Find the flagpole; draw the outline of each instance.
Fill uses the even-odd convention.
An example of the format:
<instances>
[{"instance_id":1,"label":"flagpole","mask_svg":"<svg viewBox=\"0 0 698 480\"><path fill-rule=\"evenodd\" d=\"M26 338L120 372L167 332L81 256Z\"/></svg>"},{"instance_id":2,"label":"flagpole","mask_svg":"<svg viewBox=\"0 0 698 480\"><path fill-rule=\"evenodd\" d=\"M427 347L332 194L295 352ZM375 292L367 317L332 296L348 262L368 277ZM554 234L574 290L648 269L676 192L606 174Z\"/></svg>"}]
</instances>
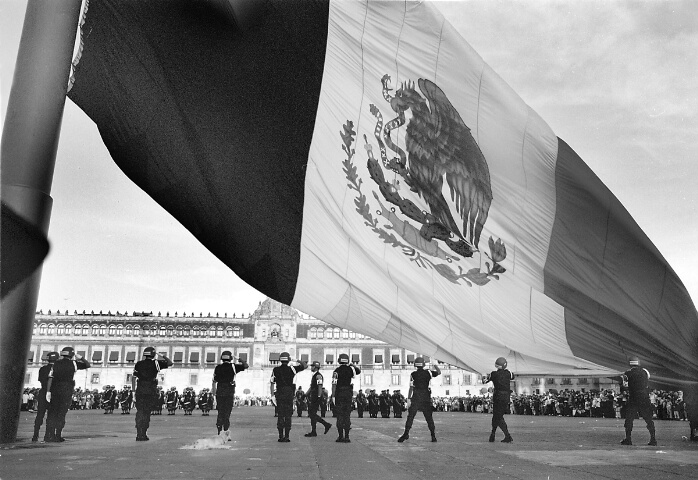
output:
<instances>
[{"instance_id":1,"label":"flagpole","mask_svg":"<svg viewBox=\"0 0 698 480\"><path fill-rule=\"evenodd\" d=\"M2 136L0 155L1 187L0 196L16 213L47 235L52 204L50 193L68 81L81 5L81 0L29 0L27 7ZM41 274L40 267L0 301L0 444L16 441L24 378L38 297Z\"/></svg>"}]
</instances>

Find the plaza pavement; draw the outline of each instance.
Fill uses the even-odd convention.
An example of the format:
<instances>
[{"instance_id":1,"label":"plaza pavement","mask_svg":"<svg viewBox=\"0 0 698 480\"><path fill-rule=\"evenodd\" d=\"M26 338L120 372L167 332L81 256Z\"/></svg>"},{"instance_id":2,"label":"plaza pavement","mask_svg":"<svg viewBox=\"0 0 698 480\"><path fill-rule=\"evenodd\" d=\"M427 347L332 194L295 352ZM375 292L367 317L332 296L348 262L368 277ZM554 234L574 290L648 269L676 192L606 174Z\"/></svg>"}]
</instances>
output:
<instances>
[{"instance_id":1,"label":"plaza pavement","mask_svg":"<svg viewBox=\"0 0 698 480\"><path fill-rule=\"evenodd\" d=\"M234 409L231 418L232 442L209 449L193 449L196 440L215 438L215 410L206 418L196 411L193 416L184 416L180 410L176 416L152 416L148 442L135 442L134 411L129 415L105 415L99 410L69 412L64 435L68 441L60 444L30 443L35 414L22 411L17 443L0 446L0 479L206 479L306 480L345 479L415 480L420 479L541 479L545 480L592 479L662 480L698 477L698 443L682 440L688 433L688 423L681 421L656 421L658 447L645 446L649 437L642 420L636 421L632 448L618 445L623 436L622 420L559 417L505 416L515 441L511 444L499 443L503 436L499 431L496 443L487 443L491 416L482 414L435 412L438 443L431 443L426 424L420 412L408 440L402 444L395 442L403 429L405 419L359 419L352 413L351 444L336 443L337 432L334 426L327 435L309 438L303 436L309 429L309 418L294 416L290 443L278 443L272 407L240 407Z\"/></svg>"}]
</instances>

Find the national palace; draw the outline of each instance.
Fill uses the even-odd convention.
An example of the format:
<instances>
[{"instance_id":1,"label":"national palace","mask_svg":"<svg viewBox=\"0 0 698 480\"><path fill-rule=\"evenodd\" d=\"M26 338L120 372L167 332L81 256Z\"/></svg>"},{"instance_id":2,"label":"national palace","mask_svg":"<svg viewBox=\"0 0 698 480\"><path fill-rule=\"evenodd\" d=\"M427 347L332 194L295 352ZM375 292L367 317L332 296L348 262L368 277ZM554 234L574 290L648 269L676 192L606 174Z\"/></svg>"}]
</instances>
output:
<instances>
[{"instance_id":1,"label":"national palace","mask_svg":"<svg viewBox=\"0 0 698 480\"><path fill-rule=\"evenodd\" d=\"M142 350L150 345L174 362L174 366L160 373L160 385L167 389L175 385L179 390L191 386L197 391L211 386L213 370L220 361L221 352L227 350L249 363L250 369L237 377L237 393L245 395L267 395L269 391L269 378L281 352L288 351L293 359L322 362L324 371L330 372L336 368L339 354L346 353L362 370L354 389L397 390L407 393L412 364L419 353L396 347L358 333L335 327L273 300L267 299L249 316L173 313L134 312L130 314L117 312L37 312L25 380L25 387L38 387L38 370L45 362L47 353L70 345L93 364L89 370L76 372L76 388L101 390L104 385L114 385L118 388L130 383L134 364L140 359ZM603 378L577 378L517 377L511 388L518 393L543 393L549 390L595 390L612 387L610 380ZM443 374L432 382L433 396L456 396L479 395L483 388L480 375L438 362ZM309 386L311 374L309 369L297 375L296 383L305 389ZM439 361L425 357L427 361Z\"/></svg>"}]
</instances>

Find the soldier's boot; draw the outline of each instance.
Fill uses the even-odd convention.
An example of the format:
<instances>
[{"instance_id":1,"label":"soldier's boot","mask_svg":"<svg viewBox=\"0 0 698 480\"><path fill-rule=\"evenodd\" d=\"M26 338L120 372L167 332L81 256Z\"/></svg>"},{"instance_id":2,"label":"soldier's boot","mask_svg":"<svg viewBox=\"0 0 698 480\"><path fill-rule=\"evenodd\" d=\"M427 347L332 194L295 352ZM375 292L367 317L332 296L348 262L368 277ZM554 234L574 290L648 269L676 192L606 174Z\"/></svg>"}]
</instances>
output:
<instances>
[{"instance_id":1,"label":"soldier's boot","mask_svg":"<svg viewBox=\"0 0 698 480\"><path fill-rule=\"evenodd\" d=\"M620 442L621 445L625 445L632 446L631 435L632 430L626 429L625 432L626 436L624 440Z\"/></svg>"},{"instance_id":2,"label":"soldier's boot","mask_svg":"<svg viewBox=\"0 0 698 480\"><path fill-rule=\"evenodd\" d=\"M345 432L344 439L343 443L351 443L349 436L349 429L346 429L345 427L344 432Z\"/></svg>"},{"instance_id":3,"label":"soldier's boot","mask_svg":"<svg viewBox=\"0 0 698 480\"><path fill-rule=\"evenodd\" d=\"M62 436L62 428L57 428L54 435L54 441L59 442L64 442L65 440Z\"/></svg>"},{"instance_id":4,"label":"soldier's boot","mask_svg":"<svg viewBox=\"0 0 698 480\"><path fill-rule=\"evenodd\" d=\"M311 431L311 432L305 434L304 436L307 437L316 437L317 435L317 433L315 428L314 427Z\"/></svg>"},{"instance_id":5,"label":"soldier's boot","mask_svg":"<svg viewBox=\"0 0 698 480\"><path fill-rule=\"evenodd\" d=\"M431 442L437 442L437 438L436 437L435 432L433 429L431 432Z\"/></svg>"},{"instance_id":6,"label":"soldier's boot","mask_svg":"<svg viewBox=\"0 0 698 480\"><path fill-rule=\"evenodd\" d=\"M283 442L284 440L284 431L283 427L277 427L277 428L279 435L278 442Z\"/></svg>"},{"instance_id":7,"label":"soldier's boot","mask_svg":"<svg viewBox=\"0 0 698 480\"><path fill-rule=\"evenodd\" d=\"M655 436L655 428L651 427L653 428L648 428L650 435L650 439L647 445L652 446L656 446L657 444L657 442Z\"/></svg>"},{"instance_id":8,"label":"soldier's boot","mask_svg":"<svg viewBox=\"0 0 698 480\"><path fill-rule=\"evenodd\" d=\"M147 435L147 429L144 428L142 431L142 440L144 441L148 441L149 439L149 437Z\"/></svg>"},{"instance_id":9,"label":"soldier's boot","mask_svg":"<svg viewBox=\"0 0 698 480\"><path fill-rule=\"evenodd\" d=\"M488 441L491 443L495 442L495 439L496 429L493 429L491 432L490 436Z\"/></svg>"},{"instance_id":10,"label":"soldier's boot","mask_svg":"<svg viewBox=\"0 0 698 480\"><path fill-rule=\"evenodd\" d=\"M408 439L409 439L409 429L405 429L405 430L402 436L398 438L397 442L401 443Z\"/></svg>"},{"instance_id":11,"label":"soldier's boot","mask_svg":"<svg viewBox=\"0 0 698 480\"><path fill-rule=\"evenodd\" d=\"M332 428L332 424L328 423L330 422L325 422L324 427L324 434L327 434L330 429Z\"/></svg>"},{"instance_id":12,"label":"soldier's boot","mask_svg":"<svg viewBox=\"0 0 698 480\"><path fill-rule=\"evenodd\" d=\"M54 429L50 428L47 426L44 437L44 442L52 442L53 440Z\"/></svg>"},{"instance_id":13,"label":"soldier's boot","mask_svg":"<svg viewBox=\"0 0 698 480\"><path fill-rule=\"evenodd\" d=\"M336 442L341 443L345 442L344 441L344 429L342 428L338 428L338 431L339 435L337 439L336 438Z\"/></svg>"},{"instance_id":14,"label":"soldier's boot","mask_svg":"<svg viewBox=\"0 0 698 480\"><path fill-rule=\"evenodd\" d=\"M33 442L37 442L38 440L40 427L35 427L34 429L34 433L31 440Z\"/></svg>"},{"instance_id":15,"label":"soldier's boot","mask_svg":"<svg viewBox=\"0 0 698 480\"><path fill-rule=\"evenodd\" d=\"M513 441L513 437L507 433L505 437L501 442L504 443L512 443Z\"/></svg>"},{"instance_id":16,"label":"soldier's boot","mask_svg":"<svg viewBox=\"0 0 698 480\"><path fill-rule=\"evenodd\" d=\"M284 430L284 436L283 441L286 442L290 442L289 436L290 432L290 428L289 427L285 427Z\"/></svg>"}]
</instances>

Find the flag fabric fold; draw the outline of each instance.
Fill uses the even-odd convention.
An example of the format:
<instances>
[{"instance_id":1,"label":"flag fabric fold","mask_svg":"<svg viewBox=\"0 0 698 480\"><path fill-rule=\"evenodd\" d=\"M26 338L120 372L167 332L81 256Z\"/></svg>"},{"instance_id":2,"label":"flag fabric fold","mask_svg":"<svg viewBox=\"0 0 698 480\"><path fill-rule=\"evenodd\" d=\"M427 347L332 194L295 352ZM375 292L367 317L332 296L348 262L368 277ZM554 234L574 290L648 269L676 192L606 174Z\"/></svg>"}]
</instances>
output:
<instances>
[{"instance_id":1,"label":"flag fabric fold","mask_svg":"<svg viewBox=\"0 0 698 480\"><path fill-rule=\"evenodd\" d=\"M697 312L681 281L624 208L567 144L484 62L432 4L405 2L270 2L258 27L244 31L205 2L124 2L92 0L84 26L84 47L69 97L95 121L114 160L126 174L176 218L212 252L255 289L321 319L473 371L489 371L495 358L505 356L513 370L521 374L612 375L624 369L628 355L639 355L660 381L677 384L698 379Z\"/></svg>"}]
</instances>

